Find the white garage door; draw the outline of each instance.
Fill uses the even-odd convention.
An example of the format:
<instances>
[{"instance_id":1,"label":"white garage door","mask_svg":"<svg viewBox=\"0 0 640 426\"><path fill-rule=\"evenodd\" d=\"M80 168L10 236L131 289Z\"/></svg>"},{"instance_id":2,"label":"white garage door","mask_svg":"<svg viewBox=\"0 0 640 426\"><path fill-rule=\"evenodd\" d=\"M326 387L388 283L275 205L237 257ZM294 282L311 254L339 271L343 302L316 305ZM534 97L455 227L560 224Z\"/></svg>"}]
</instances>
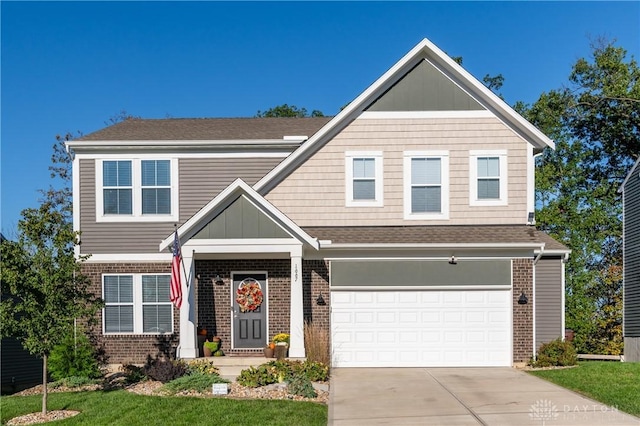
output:
<instances>
[{"instance_id":1,"label":"white garage door","mask_svg":"<svg viewBox=\"0 0 640 426\"><path fill-rule=\"evenodd\" d=\"M331 298L332 362L334 367L433 367L466 366L511 366L511 293L507 290L489 290L413 291L332 291Z\"/></svg>"}]
</instances>

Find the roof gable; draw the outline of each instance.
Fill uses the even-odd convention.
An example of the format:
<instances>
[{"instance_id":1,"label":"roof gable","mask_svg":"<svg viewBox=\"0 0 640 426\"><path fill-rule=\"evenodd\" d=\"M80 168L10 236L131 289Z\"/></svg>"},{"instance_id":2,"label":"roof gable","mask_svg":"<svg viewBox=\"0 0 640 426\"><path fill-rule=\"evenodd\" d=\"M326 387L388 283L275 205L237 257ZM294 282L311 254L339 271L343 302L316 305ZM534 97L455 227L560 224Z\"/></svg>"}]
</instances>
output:
<instances>
[{"instance_id":1,"label":"roof gable","mask_svg":"<svg viewBox=\"0 0 640 426\"><path fill-rule=\"evenodd\" d=\"M546 147L555 148L554 142L521 116L507 104L431 42L427 39L424 39L410 51L308 140L256 184L254 188L263 194L267 193L301 164L355 119L379 98L390 89L422 61L426 60L456 85L471 96L481 105L503 122L517 134L540 151Z\"/></svg>"},{"instance_id":2,"label":"roof gable","mask_svg":"<svg viewBox=\"0 0 640 426\"><path fill-rule=\"evenodd\" d=\"M636 171L640 170L640 157L639 157L634 164L621 185L618 191L620 193L624 192L624 189L626 185Z\"/></svg>"},{"instance_id":3,"label":"roof gable","mask_svg":"<svg viewBox=\"0 0 640 426\"><path fill-rule=\"evenodd\" d=\"M177 229L182 244L193 238L222 213L235 203L241 196L256 208L257 212L248 210L247 216L260 215L266 216L261 219L264 224L267 219L272 221L283 231L297 239L301 242L306 243L316 249L320 248L317 240L309 235L285 215L278 210L241 179L237 179L226 188L199 211ZM163 240L159 246L159 251L163 251L170 247L174 239L173 233ZM199 239L205 238L203 234ZM270 235L276 235L276 231ZM236 236L237 231L233 231ZM276 238L272 236L266 238Z\"/></svg>"},{"instance_id":4,"label":"roof gable","mask_svg":"<svg viewBox=\"0 0 640 426\"><path fill-rule=\"evenodd\" d=\"M244 195L241 195L200 230L191 238L196 239L252 239L275 238L291 238L292 236L257 207Z\"/></svg>"},{"instance_id":5,"label":"roof gable","mask_svg":"<svg viewBox=\"0 0 640 426\"><path fill-rule=\"evenodd\" d=\"M386 92L372 103L366 110L371 111L459 111L484 110L484 107L428 61L423 59L397 82Z\"/></svg>"}]
</instances>

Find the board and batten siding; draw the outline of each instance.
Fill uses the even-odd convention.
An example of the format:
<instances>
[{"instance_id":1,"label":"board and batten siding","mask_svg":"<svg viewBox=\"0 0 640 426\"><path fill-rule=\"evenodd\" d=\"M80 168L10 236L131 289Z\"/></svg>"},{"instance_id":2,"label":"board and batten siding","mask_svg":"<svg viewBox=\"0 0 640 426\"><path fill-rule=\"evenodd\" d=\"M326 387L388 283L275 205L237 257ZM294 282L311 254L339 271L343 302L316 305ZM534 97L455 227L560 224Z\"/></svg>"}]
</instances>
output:
<instances>
[{"instance_id":1,"label":"board and batten siding","mask_svg":"<svg viewBox=\"0 0 640 426\"><path fill-rule=\"evenodd\" d=\"M562 270L564 266L560 257L542 258L535 264L535 294L534 298L535 304L535 347L537 351L541 344L549 342L564 336L562 317L563 313L562 296L563 287L562 282Z\"/></svg>"},{"instance_id":2,"label":"board and batten siding","mask_svg":"<svg viewBox=\"0 0 640 426\"><path fill-rule=\"evenodd\" d=\"M627 180L623 191L624 215L624 234L623 241L624 253L623 266L624 270L623 301L624 308L623 321L624 347L625 361L640 361L640 171L640 167L636 167L633 173Z\"/></svg>"},{"instance_id":3,"label":"board and batten siding","mask_svg":"<svg viewBox=\"0 0 640 426\"><path fill-rule=\"evenodd\" d=\"M96 222L96 206L95 159L80 159L79 163L80 177L80 207L81 253L87 254L132 253L157 253L159 243L174 231L174 222L136 222L118 223ZM281 158L187 158L179 160L179 225L185 222L237 178L241 178L250 185L254 184L281 161Z\"/></svg>"},{"instance_id":4,"label":"board and batten siding","mask_svg":"<svg viewBox=\"0 0 640 426\"><path fill-rule=\"evenodd\" d=\"M266 198L300 226L415 225L520 224L527 222L527 164L528 144L496 118L414 118L409 119L357 119L267 194ZM450 212L448 220L418 220L404 221L403 216L403 163L405 151L428 151L432 150L449 151L450 186ZM469 162L470 150L508 150L508 206L469 206ZM346 151L383 151L383 207L345 207L345 155Z\"/></svg>"}]
</instances>

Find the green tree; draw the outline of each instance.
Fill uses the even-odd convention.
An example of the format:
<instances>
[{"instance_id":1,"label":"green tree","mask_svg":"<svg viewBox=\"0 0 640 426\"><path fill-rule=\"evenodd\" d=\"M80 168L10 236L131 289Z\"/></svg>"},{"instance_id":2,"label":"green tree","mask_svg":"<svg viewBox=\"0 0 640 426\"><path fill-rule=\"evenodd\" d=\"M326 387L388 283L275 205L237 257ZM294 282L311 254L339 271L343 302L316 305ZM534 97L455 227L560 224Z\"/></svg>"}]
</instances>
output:
<instances>
[{"instance_id":1,"label":"green tree","mask_svg":"<svg viewBox=\"0 0 640 426\"><path fill-rule=\"evenodd\" d=\"M59 188L52 186L43 193L44 198L39 207L23 209L18 224L18 237L16 241L3 241L0 246L1 289L3 297L0 303L0 335L16 337L27 351L43 359L43 389L42 412L47 413L47 360L55 346L59 344L76 318L91 318L101 306L100 300L88 290L89 280L81 272L81 262L86 258L76 259L74 248L78 241L78 233L73 230L72 215L70 159L64 149L64 143L71 135L57 138L50 169L53 177L63 183Z\"/></svg>"},{"instance_id":2,"label":"green tree","mask_svg":"<svg viewBox=\"0 0 640 426\"><path fill-rule=\"evenodd\" d=\"M287 103L281 105L273 107L265 111L260 111L260 110L256 113L256 117L294 117L298 118L311 117L324 117L324 114L318 110L313 110L310 115L305 107L299 108L294 105L289 106Z\"/></svg>"},{"instance_id":3,"label":"green tree","mask_svg":"<svg viewBox=\"0 0 640 426\"><path fill-rule=\"evenodd\" d=\"M573 251L566 266L566 325L576 332L576 346L580 352L619 353L622 316L621 292L622 280L619 272L622 264L621 239L621 198L617 191L640 150L640 70L634 58L627 59L627 51L610 43L599 41L592 45L592 57L580 59L573 66L567 87L545 93L531 106L517 104L515 108L556 142L556 151L547 150L537 159L536 184L537 222L540 228L568 246Z\"/></svg>"}]
</instances>

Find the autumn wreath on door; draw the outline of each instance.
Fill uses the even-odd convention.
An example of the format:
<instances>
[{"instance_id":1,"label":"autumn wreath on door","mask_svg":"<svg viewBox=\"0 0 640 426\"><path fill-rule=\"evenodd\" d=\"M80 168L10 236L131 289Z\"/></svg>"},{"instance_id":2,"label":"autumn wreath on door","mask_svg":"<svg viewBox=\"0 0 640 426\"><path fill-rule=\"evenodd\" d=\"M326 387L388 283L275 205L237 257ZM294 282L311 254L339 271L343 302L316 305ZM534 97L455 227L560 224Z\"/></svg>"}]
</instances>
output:
<instances>
[{"instance_id":1,"label":"autumn wreath on door","mask_svg":"<svg viewBox=\"0 0 640 426\"><path fill-rule=\"evenodd\" d=\"M264 296L259 282L253 278L247 278L240 283L236 292L236 301L241 311L241 312L254 311L262 304Z\"/></svg>"}]
</instances>

